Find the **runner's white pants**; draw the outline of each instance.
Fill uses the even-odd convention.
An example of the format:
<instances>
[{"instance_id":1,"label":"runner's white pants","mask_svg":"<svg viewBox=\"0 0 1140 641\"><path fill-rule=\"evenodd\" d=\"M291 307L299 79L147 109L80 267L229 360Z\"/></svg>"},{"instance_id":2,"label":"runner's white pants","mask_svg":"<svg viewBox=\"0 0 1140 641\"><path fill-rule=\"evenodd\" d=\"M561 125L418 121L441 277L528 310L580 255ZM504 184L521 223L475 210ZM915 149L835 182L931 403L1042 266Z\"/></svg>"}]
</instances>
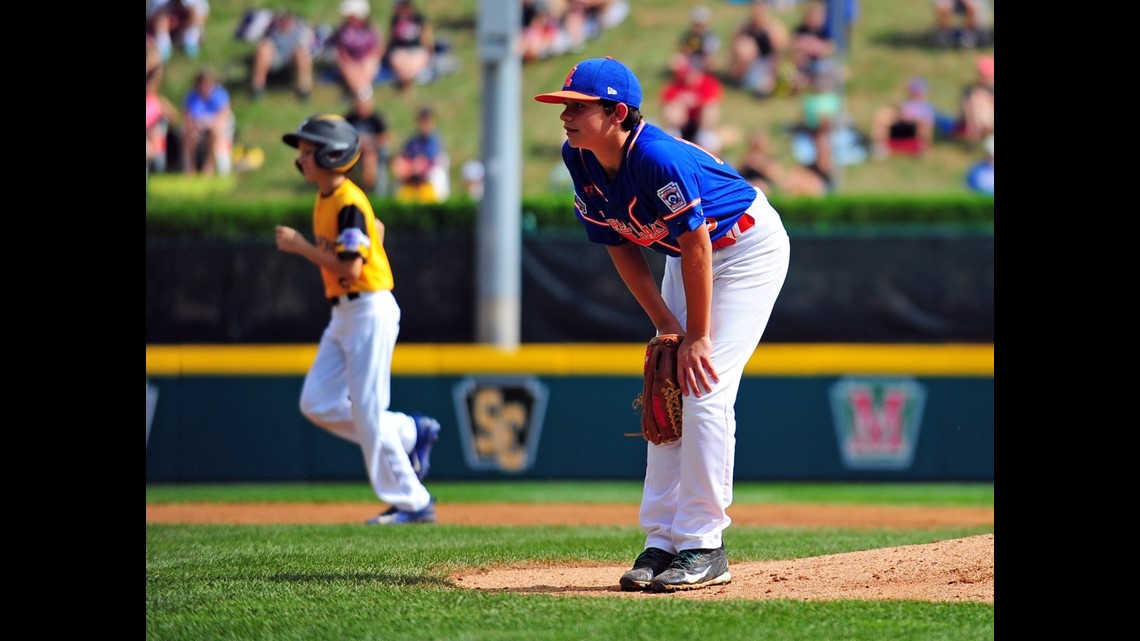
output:
<instances>
[{"instance_id":1,"label":"runner's white pants","mask_svg":"<svg viewBox=\"0 0 1140 641\"><path fill-rule=\"evenodd\" d=\"M313 423L360 447L372 487L379 500L403 510L421 510L430 503L430 494L416 475L408 455L415 445L416 433L414 419L403 413L390 411L391 362L399 330L401 311L391 291L364 292L355 300L343 300L332 308L331 319L321 338L315 360L305 378L300 401L301 412Z\"/></svg>"}]
</instances>

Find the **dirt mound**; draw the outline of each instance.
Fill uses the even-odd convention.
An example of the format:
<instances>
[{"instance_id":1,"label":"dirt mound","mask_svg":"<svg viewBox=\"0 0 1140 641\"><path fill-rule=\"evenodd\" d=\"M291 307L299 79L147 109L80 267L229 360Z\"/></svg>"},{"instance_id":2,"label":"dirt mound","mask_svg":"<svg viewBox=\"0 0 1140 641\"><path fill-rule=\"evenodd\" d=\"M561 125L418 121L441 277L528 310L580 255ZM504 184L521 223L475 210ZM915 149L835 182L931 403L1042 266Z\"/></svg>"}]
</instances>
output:
<instances>
[{"instance_id":1,"label":"dirt mound","mask_svg":"<svg viewBox=\"0 0 1140 641\"><path fill-rule=\"evenodd\" d=\"M452 582L463 588L503 592L640 598L737 599L859 600L890 599L942 602L994 602L994 534L924 544L862 551L792 560L730 563L731 583L698 590L679 592L668 596L645 592L621 592L616 580L629 567L600 565L588 567L547 565L489 569L453 575Z\"/></svg>"}]
</instances>

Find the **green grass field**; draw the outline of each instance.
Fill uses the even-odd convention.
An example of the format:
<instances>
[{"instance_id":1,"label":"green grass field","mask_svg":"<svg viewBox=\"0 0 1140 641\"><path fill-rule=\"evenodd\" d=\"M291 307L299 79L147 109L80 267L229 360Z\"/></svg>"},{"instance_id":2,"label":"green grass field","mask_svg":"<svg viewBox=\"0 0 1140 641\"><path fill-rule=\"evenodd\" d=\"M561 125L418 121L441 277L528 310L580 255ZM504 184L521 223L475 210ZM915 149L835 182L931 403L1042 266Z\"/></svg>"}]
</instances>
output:
<instances>
[{"instance_id":1,"label":"green grass field","mask_svg":"<svg viewBox=\"0 0 1140 641\"><path fill-rule=\"evenodd\" d=\"M686 600L673 598L621 599L471 591L452 586L446 576L464 568L487 568L524 562L626 564L645 536L635 524L600 527L481 527L448 525L372 528L359 525L146 525L146 638L156 640L250 639L279 640L368 640L541 641L606 639L848 640L880 641L884 639L970 641L995 638L993 604L896 601ZM992 528L878 529L733 527L725 534L733 561L790 559L943 540L993 532ZM994 506L993 484L746 484L736 486L737 502L959 506ZM440 502L505 502L524 503L584 501L637 503L638 483L506 482L428 483ZM372 497L366 484L147 486L146 502L365 501Z\"/></svg>"},{"instance_id":2,"label":"green grass field","mask_svg":"<svg viewBox=\"0 0 1140 641\"><path fill-rule=\"evenodd\" d=\"M204 197L251 201L289 199L312 193L293 167L294 151L281 143L281 134L294 130L302 119L317 111L343 113L349 108L336 84L318 82L309 104L299 103L288 86L274 87L261 102L251 102L248 89L248 59L254 46L235 40L233 33L246 8L274 6L291 7L317 24L336 24L338 3L331 0L278 0L269 4L242 0L213 0L202 58L192 62L177 52L167 69L163 94L180 106L200 64L212 65L230 90L237 119L239 143L264 149L266 161L262 168L238 175L234 184L209 184L199 189L176 176L158 180L149 198L197 193ZM978 51L939 50L928 44L934 16L928 0L861 0L862 17L855 28L847 63L846 108L860 131L868 131L874 109L900 96L909 77L922 74L930 81L932 102L943 111L953 112L960 88L974 78L973 62L979 53L993 54L993 46ZM628 63L641 76L647 103L643 111L651 121L658 116L655 99L665 78L665 63L697 2L686 0L631 0L632 12L625 22L590 43L584 51L527 65L520 85L524 196L548 192L550 171L560 163L558 151L563 138L556 107L533 102L532 96L558 87L577 58L611 55ZM378 102L399 144L413 130L415 109L423 103L436 106L441 133L452 156L452 185L458 185L458 169L466 159L480 158L482 70L475 51L476 0L417 0L417 4L432 20L439 35L449 40L462 65L461 71L404 95L388 87L378 88ZM922 159L899 157L846 168L839 177L840 194L924 194L964 192L963 177L968 166L981 152L943 141ZM794 98L756 99L736 89L728 89L723 110L724 158L732 163L742 152L747 133L760 128L769 129L780 157L791 160L789 126L798 120L799 102ZM747 6L718 0L704 1L713 11L713 26L724 42L746 14ZM777 13L791 27L801 10L794 6ZM373 1L376 14L386 21L392 3Z\"/></svg>"}]
</instances>

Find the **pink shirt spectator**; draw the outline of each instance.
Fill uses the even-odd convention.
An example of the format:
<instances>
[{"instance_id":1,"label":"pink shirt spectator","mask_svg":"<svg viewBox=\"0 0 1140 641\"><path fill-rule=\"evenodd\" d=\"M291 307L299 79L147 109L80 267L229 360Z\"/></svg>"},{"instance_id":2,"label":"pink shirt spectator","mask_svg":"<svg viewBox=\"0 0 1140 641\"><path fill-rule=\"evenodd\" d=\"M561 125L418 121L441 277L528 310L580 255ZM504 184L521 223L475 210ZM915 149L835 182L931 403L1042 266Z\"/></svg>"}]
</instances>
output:
<instances>
[{"instance_id":1,"label":"pink shirt spectator","mask_svg":"<svg viewBox=\"0 0 1140 641\"><path fill-rule=\"evenodd\" d=\"M146 99L146 129L149 130L153 126L158 123L162 116L162 106L159 97L156 95L147 94Z\"/></svg>"},{"instance_id":2,"label":"pink shirt spectator","mask_svg":"<svg viewBox=\"0 0 1140 641\"><path fill-rule=\"evenodd\" d=\"M346 23L341 25L335 33L333 39L338 49L355 60L363 60L380 49L381 41L378 30L371 24L354 24Z\"/></svg>"}]
</instances>

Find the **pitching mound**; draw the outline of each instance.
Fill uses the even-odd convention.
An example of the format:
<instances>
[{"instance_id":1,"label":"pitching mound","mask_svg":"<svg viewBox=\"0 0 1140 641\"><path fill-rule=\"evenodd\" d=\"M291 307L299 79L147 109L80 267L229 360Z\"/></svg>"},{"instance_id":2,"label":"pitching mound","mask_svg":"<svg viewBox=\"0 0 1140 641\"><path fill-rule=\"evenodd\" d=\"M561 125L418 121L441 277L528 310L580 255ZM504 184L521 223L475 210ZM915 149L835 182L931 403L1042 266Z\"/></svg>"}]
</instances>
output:
<instances>
[{"instance_id":1,"label":"pitching mound","mask_svg":"<svg viewBox=\"0 0 1140 641\"><path fill-rule=\"evenodd\" d=\"M590 567L536 566L489 569L454 575L451 581L463 588L503 592L639 598L736 599L862 600L883 599L916 600L938 602L994 602L994 534L988 534L927 544L878 549L785 561L746 562L732 563L729 551L732 580L730 584L666 595L644 592L621 592L616 581L629 567L600 565Z\"/></svg>"}]
</instances>

